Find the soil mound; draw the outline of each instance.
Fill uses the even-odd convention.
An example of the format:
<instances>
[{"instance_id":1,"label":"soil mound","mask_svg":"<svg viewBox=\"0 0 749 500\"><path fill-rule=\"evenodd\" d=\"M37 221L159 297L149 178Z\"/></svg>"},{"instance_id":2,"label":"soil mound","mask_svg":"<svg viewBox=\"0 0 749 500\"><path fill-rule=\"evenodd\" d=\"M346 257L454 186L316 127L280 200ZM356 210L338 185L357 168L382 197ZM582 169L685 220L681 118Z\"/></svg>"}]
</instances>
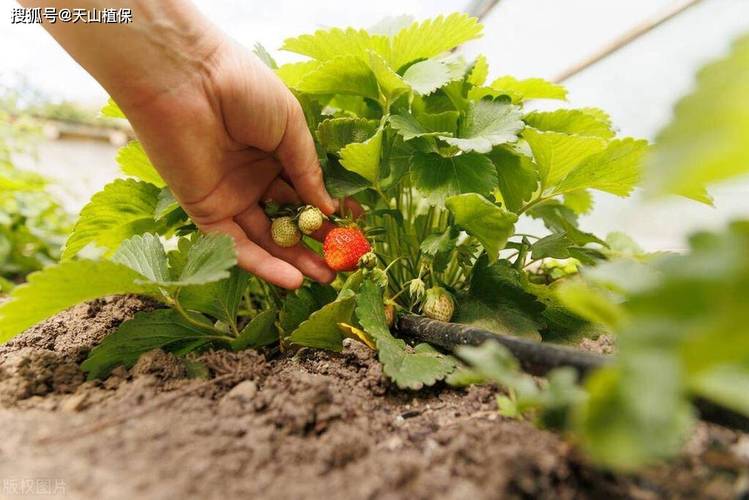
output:
<instances>
[{"instance_id":1,"label":"soil mound","mask_svg":"<svg viewBox=\"0 0 749 500\"><path fill-rule=\"evenodd\" d=\"M0 478L51 478L67 498L101 499L254 497L259 498L423 499L564 498L731 498L745 494L749 480L749 442L746 437L715 427L701 426L682 457L673 464L652 468L642 475L617 476L590 466L567 442L526 422L505 419L496 413L495 389L483 386L458 391L442 386L417 392L399 391L384 379L372 350L350 341L342 354L303 350L293 355L270 355L254 351L206 353L184 360L158 350L144 355L130 371L119 367L107 380L86 382L78 367L88 351L115 326L151 304L135 297L118 297L74 307L0 347L0 422L4 437L0 442Z\"/></svg>"}]
</instances>

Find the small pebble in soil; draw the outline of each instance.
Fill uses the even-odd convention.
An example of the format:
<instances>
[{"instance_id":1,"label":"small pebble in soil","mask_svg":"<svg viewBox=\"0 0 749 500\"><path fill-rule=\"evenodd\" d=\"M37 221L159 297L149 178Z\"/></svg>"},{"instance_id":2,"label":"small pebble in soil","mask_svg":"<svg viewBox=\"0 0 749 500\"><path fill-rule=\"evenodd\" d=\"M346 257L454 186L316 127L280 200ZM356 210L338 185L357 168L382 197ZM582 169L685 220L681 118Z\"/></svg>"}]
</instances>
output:
<instances>
[{"instance_id":1,"label":"small pebble in soil","mask_svg":"<svg viewBox=\"0 0 749 500\"><path fill-rule=\"evenodd\" d=\"M222 402L232 400L237 401L242 404L245 404L251 402L257 394L258 390L257 384L253 381L249 380L245 380L237 385L232 389L222 398Z\"/></svg>"},{"instance_id":2,"label":"small pebble in soil","mask_svg":"<svg viewBox=\"0 0 749 500\"><path fill-rule=\"evenodd\" d=\"M72 413L79 412L85 408L88 397L87 393L82 393L78 394L75 394L61 403L60 408L62 411Z\"/></svg>"}]
</instances>

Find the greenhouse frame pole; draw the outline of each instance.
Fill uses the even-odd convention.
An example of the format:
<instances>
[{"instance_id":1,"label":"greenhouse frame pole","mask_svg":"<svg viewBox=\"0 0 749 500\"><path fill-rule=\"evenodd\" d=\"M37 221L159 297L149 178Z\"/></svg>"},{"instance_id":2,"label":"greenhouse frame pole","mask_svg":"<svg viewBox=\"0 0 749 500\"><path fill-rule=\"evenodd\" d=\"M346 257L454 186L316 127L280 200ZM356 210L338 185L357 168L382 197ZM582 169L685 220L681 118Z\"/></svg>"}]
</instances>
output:
<instances>
[{"instance_id":1,"label":"greenhouse frame pole","mask_svg":"<svg viewBox=\"0 0 749 500\"><path fill-rule=\"evenodd\" d=\"M596 64L629 44L644 35L701 2L703 0L686 0L677 3L640 23L616 39L607 44L593 54L559 74L552 81L558 83L562 83L577 74Z\"/></svg>"}]
</instances>

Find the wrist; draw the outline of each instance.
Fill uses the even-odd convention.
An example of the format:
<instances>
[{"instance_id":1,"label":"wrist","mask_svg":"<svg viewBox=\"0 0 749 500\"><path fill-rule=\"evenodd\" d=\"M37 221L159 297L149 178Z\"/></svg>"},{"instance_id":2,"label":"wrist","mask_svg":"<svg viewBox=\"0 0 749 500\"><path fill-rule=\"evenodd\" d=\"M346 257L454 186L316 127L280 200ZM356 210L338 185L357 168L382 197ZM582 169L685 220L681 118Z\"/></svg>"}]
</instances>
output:
<instances>
[{"instance_id":1,"label":"wrist","mask_svg":"<svg viewBox=\"0 0 749 500\"><path fill-rule=\"evenodd\" d=\"M132 45L126 48L131 54L125 58L128 64L120 65L121 59L107 71L101 82L126 113L147 107L164 98L168 99L170 95L189 94L192 89L201 87L201 83L210 72L215 57L224 43L224 35L190 3L182 1L153 2L149 0L135 0L134 5L134 31L128 35L133 39ZM133 51L138 51L133 58Z\"/></svg>"}]
</instances>

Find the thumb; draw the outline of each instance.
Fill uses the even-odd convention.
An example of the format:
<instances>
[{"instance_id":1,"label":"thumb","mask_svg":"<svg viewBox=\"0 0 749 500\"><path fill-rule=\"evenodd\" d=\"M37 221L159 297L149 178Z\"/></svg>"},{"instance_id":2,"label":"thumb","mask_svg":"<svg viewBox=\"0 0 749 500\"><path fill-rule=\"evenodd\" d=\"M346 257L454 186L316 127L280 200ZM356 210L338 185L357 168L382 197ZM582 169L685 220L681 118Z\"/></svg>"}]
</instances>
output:
<instances>
[{"instance_id":1,"label":"thumb","mask_svg":"<svg viewBox=\"0 0 749 500\"><path fill-rule=\"evenodd\" d=\"M327 192L323 181L323 177L312 137L307 126L302 108L293 95L289 94L286 127L283 138L276 150L276 155L289 179L302 200L307 203L316 206L328 215L334 212L337 205Z\"/></svg>"}]
</instances>

